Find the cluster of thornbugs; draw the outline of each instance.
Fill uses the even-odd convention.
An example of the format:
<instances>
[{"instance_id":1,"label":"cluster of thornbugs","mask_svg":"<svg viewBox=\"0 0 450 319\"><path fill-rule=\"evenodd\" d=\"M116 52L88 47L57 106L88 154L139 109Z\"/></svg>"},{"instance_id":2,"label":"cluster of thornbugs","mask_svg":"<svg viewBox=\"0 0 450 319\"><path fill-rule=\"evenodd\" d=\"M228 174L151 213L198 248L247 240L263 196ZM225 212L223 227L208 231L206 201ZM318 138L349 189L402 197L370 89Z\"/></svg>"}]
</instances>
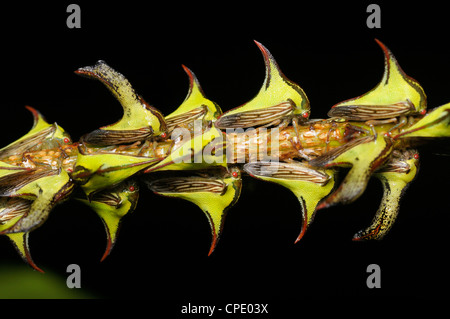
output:
<instances>
[{"instance_id":1,"label":"cluster of thornbugs","mask_svg":"<svg viewBox=\"0 0 450 319\"><path fill-rule=\"evenodd\" d=\"M392 227L398 213L400 198L417 173L419 156L414 143L422 139L449 137L450 103L427 111L426 95L418 82L404 73L390 49L377 40L384 53L385 65L384 74L379 84L369 92L334 105L328 113L329 119L310 120L310 103L303 89L284 75L271 54L262 44L256 42L263 55L266 73L263 85L254 98L241 106L223 112L217 104L206 97L194 73L183 66L189 78L189 91L183 103L173 112L165 116L136 93L127 79L103 61L77 70L77 74L100 81L111 91L123 108L123 117L116 123L101 127L83 136L77 143L57 124L49 124L37 110L28 107L34 117L34 125L27 134L0 150L0 233L9 237L23 259L35 269L40 271L31 258L28 242L30 232L43 224L54 206L70 198L86 204L100 216L107 232L107 246L102 260L110 253L117 239L117 231L122 218L134 210L137 204L140 183L159 195L181 198L196 204L210 221L212 239L209 254L213 253L222 232L227 211L238 201L241 191L243 174L287 188L298 198L303 219L297 241L303 237L318 210L337 204L347 204L356 200L366 189L369 179L373 176L381 180L384 190L382 201L371 224L354 235L353 240L381 239ZM339 183L335 175L342 167L349 171Z\"/></svg>"}]
</instances>

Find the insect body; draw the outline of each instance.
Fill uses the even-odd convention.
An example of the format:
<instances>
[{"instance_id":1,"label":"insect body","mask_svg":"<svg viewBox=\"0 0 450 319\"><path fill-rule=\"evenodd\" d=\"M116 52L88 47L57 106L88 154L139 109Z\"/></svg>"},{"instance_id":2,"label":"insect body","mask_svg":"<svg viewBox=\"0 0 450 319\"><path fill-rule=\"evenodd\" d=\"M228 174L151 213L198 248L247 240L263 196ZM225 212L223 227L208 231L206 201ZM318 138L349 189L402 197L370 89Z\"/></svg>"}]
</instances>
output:
<instances>
[{"instance_id":1,"label":"insect body","mask_svg":"<svg viewBox=\"0 0 450 319\"><path fill-rule=\"evenodd\" d=\"M101 261L103 261L109 254L114 246L121 221L124 216L134 211L138 202L139 194L139 187L135 180L130 179L112 188L104 190L93 195L90 199L82 197L75 198L90 207L98 214L104 224L107 235L107 247Z\"/></svg>"},{"instance_id":2,"label":"insect body","mask_svg":"<svg viewBox=\"0 0 450 319\"><path fill-rule=\"evenodd\" d=\"M97 65L80 68L76 72L77 74L100 80L109 89L122 105L124 113L122 119L114 124L102 127L84 136L83 140L87 143L97 145L113 145L131 143L145 139L154 136L165 135L166 125L163 117L160 111L149 105L141 96L137 95L128 80L121 74L110 67L103 61L98 61Z\"/></svg>"},{"instance_id":3,"label":"insect body","mask_svg":"<svg viewBox=\"0 0 450 319\"><path fill-rule=\"evenodd\" d=\"M426 114L427 102L425 92L418 82L409 76L402 70L392 52L382 43L378 40L376 40L384 52L385 63L384 74L382 79L378 85L370 91L358 97L346 100L333 106L327 114L331 117L342 117L354 121L364 121L386 119L407 115Z\"/></svg>"},{"instance_id":4,"label":"insect body","mask_svg":"<svg viewBox=\"0 0 450 319\"><path fill-rule=\"evenodd\" d=\"M214 250L218 241L223 228L225 217L227 212L238 200L241 192L242 184L240 171L236 168L232 168L230 172L220 172L216 175L205 177L175 177L157 180L149 183L149 188L156 193L165 196L181 198L189 201L200 207L207 217L211 227L212 241L208 255L210 255Z\"/></svg>"},{"instance_id":5,"label":"insect body","mask_svg":"<svg viewBox=\"0 0 450 319\"><path fill-rule=\"evenodd\" d=\"M202 127L209 127L214 120L215 122L222 113L222 111L218 105L206 98L198 80L194 73L190 69L183 65L183 68L189 77L189 92L182 104L173 112L165 117L165 121L167 126L167 132L172 132L175 128L180 127L188 128L195 121L201 121Z\"/></svg>"},{"instance_id":6,"label":"insect body","mask_svg":"<svg viewBox=\"0 0 450 319\"><path fill-rule=\"evenodd\" d=\"M56 123L52 125L48 124L39 113L31 108L27 108L33 113L34 119L33 127L28 133L15 142L0 150L1 156L7 156L4 161L0 161L0 196L19 200L10 200L5 202L3 211L4 225L1 229L0 234L5 234L11 239L22 258L38 271L43 271L35 265L28 250L28 241L29 233L43 224L55 205L65 200L72 192L74 185L66 170L62 169L63 156L67 156L61 146L58 151L53 151L49 162L34 162L31 156L17 156L18 153L26 154L31 151L40 152L45 152L46 147L54 148L55 144L59 146L63 143L71 143L70 138Z\"/></svg>"},{"instance_id":7,"label":"insect body","mask_svg":"<svg viewBox=\"0 0 450 319\"><path fill-rule=\"evenodd\" d=\"M281 71L271 53L261 44L255 41L262 53L264 58L266 73L264 82L258 94L250 101L238 107L226 112L217 120L215 126L221 129L232 128L245 128L261 126L270 126L288 123L291 119L299 117L303 119L308 119L310 114L310 107L308 98L300 86L286 78Z\"/></svg>"}]
</instances>

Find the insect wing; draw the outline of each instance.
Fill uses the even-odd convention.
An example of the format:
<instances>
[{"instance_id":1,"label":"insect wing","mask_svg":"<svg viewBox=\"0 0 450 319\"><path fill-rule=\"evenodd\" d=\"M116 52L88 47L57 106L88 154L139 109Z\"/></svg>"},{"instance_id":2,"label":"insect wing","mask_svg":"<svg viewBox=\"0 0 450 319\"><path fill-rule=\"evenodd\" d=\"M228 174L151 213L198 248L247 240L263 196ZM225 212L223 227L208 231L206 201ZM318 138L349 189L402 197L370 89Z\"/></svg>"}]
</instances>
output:
<instances>
[{"instance_id":1,"label":"insect wing","mask_svg":"<svg viewBox=\"0 0 450 319\"><path fill-rule=\"evenodd\" d=\"M216 127L221 128L244 128L255 127L277 122L279 123L283 118L291 114L294 108L290 102L286 102L278 105L269 107L236 113L227 115L226 113L215 122Z\"/></svg>"},{"instance_id":2,"label":"insect wing","mask_svg":"<svg viewBox=\"0 0 450 319\"><path fill-rule=\"evenodd\" d=\"M400 116L408 113L415 110L414 106L406 102L399 102L399 103L387 105L346 105L333 108L328 112L328 116L333 117L338 117L347 119L353 121L364 121L380 119L387 119Z\"/></svg>"}]
</instances>

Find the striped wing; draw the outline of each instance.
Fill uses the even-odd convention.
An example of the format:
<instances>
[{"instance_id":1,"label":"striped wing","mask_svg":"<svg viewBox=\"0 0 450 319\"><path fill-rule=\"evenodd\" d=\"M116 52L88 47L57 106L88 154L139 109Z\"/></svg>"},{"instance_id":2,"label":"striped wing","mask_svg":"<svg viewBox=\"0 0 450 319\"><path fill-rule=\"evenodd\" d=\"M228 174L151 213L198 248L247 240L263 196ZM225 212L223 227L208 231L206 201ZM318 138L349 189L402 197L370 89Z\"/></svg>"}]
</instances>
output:
<instances>
[{"instance_id":1,"label":"striped wing","mask_svg":"<svg viewBox=\"0 0 450 319\"><path fill-rule=\"evenodd\" d=\"M411 169L411 165L404 159L391 156L384 165L379 168L376 172L377 174L387 173L408 174Z\"/></svg>"},{"instance_id":2,"label":"striped wing","mask_svg":"<svg viewBox=\"0 0 450 319\"><path fill-rule=\"evenodd\" d=\"M0 226L15 218L19 216L24 216L28 213L30 209L31 201L26 200L18 198L2 198L0 205L6 207L0 207Z\"/></svg>"},{"instance_id":3,"label":"striped wing","mask_svg":"<svg viewBox=\"0 0 450 319\"><path fill-rule=\"evenodd\" d=\"M98 129L91 132L83 136L82 140L87 143L93 145L104 146L124 144L128 144L133 143L137 141L141 141L152 136L153 132L152 128L150 126L134 130L108 130Z\"/></svg>"},{"instance_id":4,"label":"striped wing","mask_svg":"<svg viewBox=\"0 0 450 319\"><path fill-rule=\"evenodd\" d=\"M244 169L246 171L251 175L281 179L288 180L306 181L311 182L318 184L324 185L330 180L330 176L320 171L306 167L305 165L292 163L276 163L260 162L251 163L245 164Z\"/></svg>"},{"instance_id":5,"label":"striped wing","mask_svg":"<svg viewBox=\"0 0 450 319\"><path fill-rule=\"evenodd\" d=\"M4 176L0 178L0 196L14 196L18 190L30 183L35 181L41 178L54 175L58 175L58 170L44 169L35 169L33 170L29 170L16 173Z\"/></svg>"},{"instance_id":6,"label":"striped wing","mask_svg":"<svg viewBox=\"0 0 450 319\"><path fill-rule=\"evenodd\" d=\"M22 154L31 148L34 147L43 141L47 136L55 131L56 127L52 125L25 139L21 140L6 147L0 150L0 158L5 158L13 155Z\"/></svg>"},{"instance_id":7,"label":"striped wing","mask_svg":"<svg viewBox=\"0 0 450 319\"><path fill-rule=\"evenodd\" d=\"M157 193L190 193L203 192L218 193L220 194L225 192L227 187L223 181L214 179L191 177L186 178L168 178L155 181L149 184L149 188L153 191Z\"/></svg>"},{"instance_id":8,"label":"striped wing","mask_svg":"<svg viewBox=\"0 0 450 319\"><path fill-rule=\"evenodd\" d=\"M353 121L364 121L382 119L387 119L405 115L410 112L415 110L414 105L409 101L407 102L402 102L394 104L386 105L347 105L337 106L333 108L328 112L328 116L333 117L341 117Z\"/></svg>"},{"instance_id":9,"label":"striped wing","mask_svg":"<svg viewBox=\"0 0 450 319\"><path fill-rule=\"evenodd\" d=\"M115 192L110 192L105 191L94 194L89 201L93 202L93 201L102 203L109 206L116 207L120 205L121 201L121 199L119 195Z\"/></svg>"},{"instance_id":10,"label":"striped wing","mask_svg":"<svg viewBox=\"0 0 450 319\"><path fill-rule=\"evenodd\" d=\"M218 119L215 123L216 127L221 129L232 128L246 128L267 125L275 122L280 121L285 117L293 113L294 107L291 102L285 102L274 106L237 113L231 114L225 114Z\"/></svg>"},{"instance_id":11,"label":"striped wing","mask_svg":"<svg viewBox=\"0 0 450 319\"><path fill-rule=\"evenodd\" d=\"M170 118L166 118L165 120L167 127L167 131L170 132L178 126L189 123L201 118L205 115L207 111L207 107L205 105L202 105L202 106L194 109L188 112L178 115L174 116Z\"/></svg>"}]
</instances>

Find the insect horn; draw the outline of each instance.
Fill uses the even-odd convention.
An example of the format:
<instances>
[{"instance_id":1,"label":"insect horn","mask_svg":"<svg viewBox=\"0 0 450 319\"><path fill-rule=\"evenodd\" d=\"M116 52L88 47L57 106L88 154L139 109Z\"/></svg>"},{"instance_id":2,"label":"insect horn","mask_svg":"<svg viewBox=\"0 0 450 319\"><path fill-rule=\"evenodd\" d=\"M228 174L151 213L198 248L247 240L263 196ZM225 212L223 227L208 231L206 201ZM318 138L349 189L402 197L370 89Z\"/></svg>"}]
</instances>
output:
<instances>
[{"instance_id":1,"label":"insect horn","mask_svg":"<svg viewBox=\"0 0 450 319\"><path fill-rule=\"evenodd\" d=\"M30 254L28 242L29 232L20 232L16 233L10 233L5 235L12 241L12 242L17 251L24 261L31 266L31 267L39 272L44 273L44 271L36 265L31 257L31 254Z\"/></svg>"},{"instance_id":2,"label":"insect horn","mask_svg":"<svg viewBox=\"0 0 450 319\"><path fill-rule=\"evenodd\" d=\"M122 119L113 124L102 127L84 136L85 142L103 146L127 143L131 143L143 140L150 137L165 134L166 128L166 124L163 116L161 112L149 104L140 96L135 91L128 80L120 73L111 68L105 61L100 60L93 66L82 67L75 71L76 74L99 80L109 89L120 103L123 109L123 115Z\"/></svg>"},{"instance_id":3,"label":"insect horn","mask_svg":"<svg viewBox=\"0 0 450 319\"><path fill-rule=\"evenodd\" d=\"M223 173L217 176L213 174L205 177L177 177L161 179L154 181L148 183L149 188L157 194L165 196L180 198L192 202L200 208L208 219L210 225L212 238L208 256L212 254L215 249L222 232L224 222L227 212L238 201L241 191L242 186L241 173L237 167L230 168L230 173Z\"/></svg>"},{"instance_id":4,"label":"insect horn","mask_svg":"<svg viewBox=\"0 0 450 319\"><path fill-rule=\"evenodd\" d=\"M139 188L135 179L128 179L114 187L94 194L90 199L83 197L77 197L76 199L94 210L101 219L104 225L107 237L107 246L101 260L102 262L110 253L115 245L123 217L135 210L139 196Z\"/></svg>"}]
</instances>

